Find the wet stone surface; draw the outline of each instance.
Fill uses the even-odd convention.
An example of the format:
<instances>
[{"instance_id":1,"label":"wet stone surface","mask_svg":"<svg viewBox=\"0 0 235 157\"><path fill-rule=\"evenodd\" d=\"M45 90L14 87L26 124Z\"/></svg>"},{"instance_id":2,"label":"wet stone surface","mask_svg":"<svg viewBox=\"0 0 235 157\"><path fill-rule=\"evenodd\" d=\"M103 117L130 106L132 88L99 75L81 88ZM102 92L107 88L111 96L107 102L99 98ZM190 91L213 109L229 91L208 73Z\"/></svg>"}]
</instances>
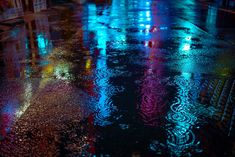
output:
<instances>
[{"instance_id":1,"label":"wet stone surface","mask_svg":"<svg viewBox=\"0 0 235 157\"><path fill-rule=\"evenodd\" d=\"M191 156L230 157L234 156L235 116L235 78L234 29L234 22L221 22L221 18L233 21L235 15L225 14L215 8L207 7L195 1L162 1L150 0L144 1L126 0L114 0L103 4L91 2L81 5L69 4L53 8L38 14L25 16L25 24L20 24L11 30L0 34L0 156L6 157L19 156L112 156L116 157L137 156Z\"/></svg>"}]
</instances>

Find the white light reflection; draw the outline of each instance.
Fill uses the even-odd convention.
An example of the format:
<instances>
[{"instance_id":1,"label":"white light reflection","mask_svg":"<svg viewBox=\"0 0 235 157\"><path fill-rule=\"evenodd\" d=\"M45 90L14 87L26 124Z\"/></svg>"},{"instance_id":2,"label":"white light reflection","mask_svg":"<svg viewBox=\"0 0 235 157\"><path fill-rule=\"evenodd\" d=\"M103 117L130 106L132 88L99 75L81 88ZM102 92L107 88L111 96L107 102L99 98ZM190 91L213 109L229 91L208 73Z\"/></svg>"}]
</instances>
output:
<instances>
[{"instance_id":1,"label":"white light reflection","mask_svg":"<svg viewBox=\"0 0 235 157\"><path fill-rule=\"evenodd\" d=\"M139 24L140 22L139 26L142 27L144 28L140 28L140 32L143 32L146 36L149 35L150 30L151 26L151 20L152 20L151 16L150 1L143 1L141 0L139 4L144 6L146 10L147 11L142 11L137 15L139 15L138 20Z\"/></svg>"},{"instance_id":2,"label":"white light reflection","mask_svg":"<svg viewBox=\"0 0 235 157\"><path fill-rule=\"evenodd\" d=\"M189 51L191 46L189 46L191 45L187 43L185 44L184 45L182 49L184 51Z\"/></svg>"},{"instance_id":3,"label":"white light reflection","mask_svg":"<svg viewBox=\"0 0 235 157\"><path fill-rule=\"evenodd\" d=\"M25 87L24 98L24 102L22 106L17 110L15 114L17 119L18 118L19 118L23 115L30 105L30 103L32 95L32 86L31 82L27 82Z\"/></svg>"}]
</instances>

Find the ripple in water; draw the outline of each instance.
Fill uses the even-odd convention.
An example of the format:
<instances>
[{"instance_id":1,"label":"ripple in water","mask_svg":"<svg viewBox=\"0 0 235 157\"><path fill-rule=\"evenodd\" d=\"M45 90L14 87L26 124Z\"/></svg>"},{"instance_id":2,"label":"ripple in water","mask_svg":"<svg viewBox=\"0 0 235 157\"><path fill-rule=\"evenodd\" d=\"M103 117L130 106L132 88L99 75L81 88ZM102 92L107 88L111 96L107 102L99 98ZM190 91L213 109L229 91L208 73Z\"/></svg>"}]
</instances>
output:
<instances>
[{"instance_id":1,"label":"ripple in water","mask_svg":"<svg viewBox=\"0 0 235 157\"><path fill-rule=\"evenodd\" d=\"M117 75L117 72L109 69L108 68L106 64L106 61L102 59L98 59L97 68L95 71L93 79L94 85L94 90L97 96L96 97L94 102L96 103L92 105L94 107L95 113L95 123L102 126L109 125L111 122L108 121L108 118L114 110L116 110L115 106L113 105L112 98L113 95L123 91L124 89L125 88L113 86L110 82L109 83L110 78Z\"/></svg>"},{"instance_id":2,"label":"ripple in water","mask_svg":"<svg viewBox=\"0 0 235 157\"><path fill-rule=\"evenodd\" d=\"M205 113L206 109L200 104L196 102L196 99L199 94L200 78L199 76L192 78L191 74L183 74L180 76L175 77L175 83L177 86L177 95L174 100L166 117L169 123L168 125L167 132L168 137L167 138L167 146L170 151L172 156L179 156L186 155L186 156L190 155L190 151L198 150L199 145L200 141L197 141L196 137L192 129L197 126L196 125L199 117Z\"/></svg>"},{"instance_id":3,"label":"ripple in water","mask_svg":"<svg viewBox=\"0 0 235 157\"><path fill-rule=\"evenodd\" d=\"M141 88L141 103L139 106L140 113L139 113L143 121L146 125L153 126L160 126L162 123L164 118L165 112L165 107L166 103L164 97L165 97L167 93L166 94L165 84L161 82L161 78L155 77L152 75L147 74L143 80Z\"/></svg>"}]
</instances>

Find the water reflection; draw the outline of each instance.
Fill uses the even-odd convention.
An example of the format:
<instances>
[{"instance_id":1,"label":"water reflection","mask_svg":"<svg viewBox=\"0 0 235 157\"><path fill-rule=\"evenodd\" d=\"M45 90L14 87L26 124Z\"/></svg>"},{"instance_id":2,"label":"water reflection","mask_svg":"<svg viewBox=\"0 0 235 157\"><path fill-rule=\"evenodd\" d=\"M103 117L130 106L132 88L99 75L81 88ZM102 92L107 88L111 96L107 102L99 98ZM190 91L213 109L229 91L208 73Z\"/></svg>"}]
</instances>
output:
<instances>
[{"instance_id":1,"label":"water reflection","mask_svg":"<svg viewBox=\"0 0 235 157\"><path fill-rule=\"evenodd\" d=\"M49 25L48 18L45 14L44 16L37 16L35 20L36 30L36 37L37 45L39 53L42 57L46 56L49 52L50 53L52 49L52 45L50 36Z\"/></svg>"},{"instance_id":2,"label":"water reflection","mask_svg":"<svg viewBox=\"0 0 235 157\"><path fill-rule=\"evenodd\" d=\"M22 105L23 106L19 106L21 107L15 112L16 118L20 118L24 113L30 105L31 98L33 93L32 92L32 83L30 82L26 82L25 85L24 90L25 88L24 97L24 101Z\"/></svg>"},{"instance_id":3,"label":"water reflection","mask_svg":"<svg viewBox=\"0 0 235 157\"><path fill-rule=\"evenodd\" d=\"M209 32L213 33L215 36L217 32L216 25L217 19L217 15L218 9L213 7L211 7L209 6L208 8L206 22L206 28L207 28Z\"/></svg>"},{"instance_id":4,"label":"water reflection","mask_svg":"<svg viewBox=\"0 0 235 157\"><path fill-rule=\"evenodd\" d=\"M1 43L3 46L3 59L2 57L4 65L6 65L5 71L4 73L5 77L10 78L15 78L20 77L21 74L24 74L25 67L19 63L23 60L25 60L26 56L24 52L26 51L26 47L25 43L26 39L25 40L26 34L26 28L23 26L22 26L10 31L7 35L7 40Z\"/></svg>"},{"instance_id":5,"label":"water reflection","mask_svg":"<svg viewBox=\"0 0 235 157\"><path fill-rule=\"evenodd\" d=\"M166 104L165 103L164 98L166 95L164 80L162 80L163 65L161 59L162 55L160 50L158 49L159 45L159 41L157 41L154 34L157 30L156 26L161 24L158 22L162 19L156 19L154 14L151 9L152 6L151 1L141 1L142 5L145 7L146 11L140 11L138 15L139 25L140 30L143 30L144 35L146 35L142 37L145 39L144 44L146 48L145 52L147 57L147 61L146 65L147 67L144 76L142 84L141 93L142 94L141 103L139 107L142 119L146 125L155 126L159 126L163 124L163 120L165 113L164 109ZM159 32L157 36L164 37L164 32Z\"/></svg>"},{"instance_id":6,"label":"water reflection","mask_svg":"<svg viewBox=\"0 0 235 157\"><path fill-rule=\"evenodd\" d=\"M213 115L212 111L207 109L206 107L199 103L197 103L197 99L199 95L200 89L200 75L193 75L189 73L182 73L182 75L176 77L174 82L177 86L177 95L175 96L174 103L170 105L171 111L170 110L167 115L167 118L170 123L168 130L167 128L168 133L167 144L172 154L176 156L189 155L190 151L188 150L196 151L196 153L203 151L199 148L200 141L196 137L195 133L195 129L199 128L198 122L200 118L209 116Z\"/></svg>"},{"instance_id":7,"label":"water reflection","mask_svg":"<svg viewBox=\"0 0 235 157\"><path fill-rule=\"evenodd\" d=\"M191 105L189 92L191 87L190 78L191 78L190 74L185 73L177 79L175 81L178 86L178 94L175 101L176 101L171 107L171 112L169 112L167 117L169 121L174 123L174 126L170 129L168 131L168 145L172 152L179 156L184 152L184 150L197 144L195 140L195 136L191 129L192 129L191 125L194 125L197 119L197 116L191 113L190 112L190 105Z\"/></svg>"},{"instance_id":8,"label":"water reflection","mask_svg":"<svg viewBox=\"0 0 235 157\"><path fill-rule=\"evenodd\" d=\"M234 81L221 80L219 84L225 84L230 81L233 87L225 89L217 85L210 90L211 93L203 92L204 88L211 88L210 77L200 74L199 60L204 61L204 56L215 53L200 45L202 38L210 38L195 25L182 18L173 14L183 14L193 22L197 22L197 15L196 0L185 1L191 7L177 10L178 3L167 1L139 0L114 0L109 4L91 2L76 6L67 4L71 8L57 14L61 8L48 11L48 16L43 13L29 19L22 26L18 26L7 34L1 41L1 48L3 52L0 59L4 60L3 73L6 80L0 81L2 90L0 99L1 139L1 151L11 153L8 149L17 148L13 153L22 152L28 154L34 151L42 156L47 156L47 151L54 156L60 155L81 156L103 155L110 156L114 154L126 156L126 150L138 155L145 151L152 151L154 155L187 156L203 152L208 145L198 132L208 131L200 128L206 123L203 118L213 119L212 115L216 115L220 121L216 125L225 125L229 135L233 135L234 115L233 103L234 99ZM215 24L215 13L208 9L207 24ZM227 91L231 94L220 95L221 91ZM129 150L129 145L133 146L133 150ZM228 103L223 104L218 102L226 102L228 97ZM213 110L217 106L217 113ZM205 42L206 47L211 45ZM106 145L99 141L105 141ZM224 72L224 76L229 76Z\"/></svg>"},{"instance_id":9,"label":"water reflection","mask_svg":"<svg viewBox=\"0 0 235 157\"><path fill-rule=\"evenodd\" d=\"M2 140L9 134L12 127L15 123L24 113L30 105L31 98L33 93L32 85L30 81L27 81L23 84L19 84L15 82L11 82L3 81L4 85L1 85L1 87L5 87L6 91L3 91L6 93L1 93L1 95L5 97L5 99L1 99L1 111L0 109L1 115L1 121L0 130L1 128L0 139Z\"/></svg>"},{"instance_id":10,"label":"water reflection","mask_svg":"<svg viewBox=\"0 0 235 157\"><path fill-rule=\"evenodd\" d=\"M0 140L3 140L7 135L10 131L15 118L14 112L15 114L16 110L17 106L18 108L19 103L17 99L11 99L7 102L0 102L4 105L3 106L1 110L1 118L0 123L1 121L0 130L1 130L0 135Z\"/></svg>"},{"instance_id":11,"label":"water reflection","mask_svg":"<svg viewBox=\"0 0 235 157\"><path fill-rule=\"evenodd\" d=\"M165 69L164 50L161 49L163 45L162 46L162 41L168 40L167 34L169 33L169 29L170 19L167 17L163 18L157 14L159 12L163 12L168 15L169 11L160 5L155 4L153 1L141 1L142 5L145 9L144 11L140 11L138 15L139 16L138 21L139 22L138 27L140 28L142 36L141 40L144 40L143 45L145 48L144 57L146 57L146 69L144 73L144 76L142 84L141 92L142 98L141 96L140 113L142 119L146 125L158 127L164 125L165 122L164 119L166 113L167 97L166 83L168 80L163 74ZM168 2L163 2L164 6L168 4Z\"/></svg>"},{"instance_id":12,"label":"water reflection","mask_svg":"<svg viewBox=\"0 0 235 157\"><path fill-rule=\"evenodd\" d=\"M103 23L107 21L108 21L107 13L108 9L100 10L99 9L95 4L88 4L87 8L88 8L88 25L85 31L89 32L86 34L92 34L92 37L91 43L88 43L89 45L91 54L95 54L94 55L99 58L96 61L96 69L94 69L94 73L95 77L93 81L94 83L94 91L95 89L98 95L98 102L94 105L95 109L93 109L97 112L95 116L95 123L99 125L106 125L110 123L106 120L110 115L112 111L112 105L113 105L108 92L110 89L108 88L112 88L109 84L110 73L107 66L107 55L106 53L108 37L108 31L107 26ZM88 58L86 62L86 66L88 70L89 69L91 62L90 58ZM95 45L91 44L92 43L96 43Z\"/></svg>"},{"instance_id":13,"label":"water reflection","mask_svg":"<svg viewBox=\"0 0 235 157\"><path fill-rule=\"evenodd\" d=\"M190 73L196 66L195 61L195 57L189 57L195 54L191 49L195 48L192 46L193 42L192 39L196 37L199 32L199 30L195 28L192 24L187 21L182 22L183 27L188 28L188 31L182 34L182 40L180 44L180 50L179 48L180 55L184 55L186 57L186 61L180 67L182 72L181 76L175 77L175 83L178 89L176 98L175 103L170 106L172 112L168 113L167 118L169 121L173 123L173 127L168 131L168 137L167 142L170 149L173 154L177 156L181 156L188 149L194 148L196 150L197 146L200 142L196 140L194 132L192 130L199 116L196 111L192 112L194 107L196 106L195 103L197 99L200 87L200 74L194 74ZM190 19L195 22L196 11L195 13L196 8L193 8L190 12ZM195 3L194 1L190 1L191 3ZM186 14L189 12L183 12Z\"/></svg>"},{"instance_id":14,"label":"water reflection","mask_svg":"<svg viewBox=\"0 0 235 157\"><path fill-rule=\"evenodd\" d=\"M162 71L162 66L160 62L160 65L155 57L156 54L160 54L153 50L151 50L149 58L148 68L145 73L145 76L142 85L141 94L142 92L142 98L140 108L140 112L142 119L143 120L145 124L152 126L159 126L163 124L163 119L165 114L166 100L165 102L166 91L165 87L164 82L161 75Z\"/></svg>"},{"instance_id":15,"label":"water reflection","mask_svg":"<svg viewBox=\"0 0 235 157\"><path fill-rule=\"evenodd\" d=\"M4 75L8 78L21 78L34 77L39 76L40 71L40 67L44 65L44 58L52 49L52 44L50 38L48 18L45 14L40 16L36 16L34 20L28 21L24 26L20 26L6 34L8 36L7 40L0 43L4 45L3 53L4 63L6 66Z\"/></svg>"}]
</instances>

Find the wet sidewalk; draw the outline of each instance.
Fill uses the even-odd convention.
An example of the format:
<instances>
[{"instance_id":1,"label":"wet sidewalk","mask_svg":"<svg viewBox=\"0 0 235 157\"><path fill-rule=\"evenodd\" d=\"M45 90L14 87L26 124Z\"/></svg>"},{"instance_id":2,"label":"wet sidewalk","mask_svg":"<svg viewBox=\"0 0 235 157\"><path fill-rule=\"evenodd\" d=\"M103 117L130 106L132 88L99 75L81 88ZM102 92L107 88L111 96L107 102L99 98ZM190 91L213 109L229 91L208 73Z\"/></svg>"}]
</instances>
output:
<instances>
[{"instance_id":1,"label":"wet sidewalk","mask_svg":"<svg viewBox=\"0 0 235 157\"><path fill-rule=\"evenodd\" d=\"M193 0L189 1L127 0L112 0L104 3L88 2L81 5L70 5L50 9L41 13L26 17L24 23L0 34L0 157L21 156L109 156L113 157L142 156L146 157L157 156L193 156L230 157L234 156L235 108L235 63L234 45L235 37L235 15L206 6Z\"/></svg>"}]
</instances>

